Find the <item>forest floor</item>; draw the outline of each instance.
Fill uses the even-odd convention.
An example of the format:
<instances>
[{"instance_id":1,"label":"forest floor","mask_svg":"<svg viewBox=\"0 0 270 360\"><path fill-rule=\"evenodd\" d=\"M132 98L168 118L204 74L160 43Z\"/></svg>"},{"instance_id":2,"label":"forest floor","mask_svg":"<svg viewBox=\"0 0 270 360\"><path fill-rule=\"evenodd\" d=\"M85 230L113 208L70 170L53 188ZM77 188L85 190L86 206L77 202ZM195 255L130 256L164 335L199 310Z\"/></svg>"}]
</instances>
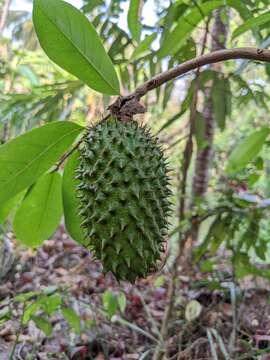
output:
<instances>
[{"instance_id":1,"label":"forest floor","mask_svg":"<svg viewBox=\"0 0 270 360\"><path fill-rule=\"evenodd\" d=\"M13 240L15 259L9 271L0 283L0 360L17 359L57 359L136 360L151 359L154 349L161 340L159 331L167 301L167 290L169 279L169 272L165 268L162 272L139 281L134 286L124 282L120 284L109 274L103 276L100 264L92 259L88 251L69 239L61 227L52 239L47 241L35 252L18 247ZM226 269L220 270L215 274L195 270L191 273L179 275L177 285L175 303L172 319L169 324L168 339L166 345L167 353L164 358L173 360L188 359L244 359L248 360L257 359L270 360L270 302L269 283L261 279L245 278L240 284L232 281L232 276ZM80 319L79 328L73 313L64 317L59 308L60 301L62 306L73 309ZM57 305L47 301L47 311L44 306L39 308L34 304L42 298L53 299L61 299ZM18 297L22 293L29 296Z\"/></svg>"}]
</instances>

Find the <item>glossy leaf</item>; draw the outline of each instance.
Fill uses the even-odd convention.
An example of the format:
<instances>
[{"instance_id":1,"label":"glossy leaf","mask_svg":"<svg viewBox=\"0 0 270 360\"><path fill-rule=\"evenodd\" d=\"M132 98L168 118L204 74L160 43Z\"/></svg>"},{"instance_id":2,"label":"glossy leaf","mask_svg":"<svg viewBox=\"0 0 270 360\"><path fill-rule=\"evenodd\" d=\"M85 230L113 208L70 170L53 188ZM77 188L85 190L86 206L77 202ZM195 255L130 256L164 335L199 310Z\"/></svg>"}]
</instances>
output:
<instances>
[{"instance_id":1,"label":"glossy leaf","mask_svg":"<svg viewBox=\"0 0 270 360\"><path fill-rule=\"evenodd\" d=\"M119 83L116 72L110 59L106 53L102 43L94 27L89 21L86 16L73 6L61 0L34 0L33 17L34 26L40 43L43 49L51 60L64 69L77 77L93 89L102 93L112 95L119 94Z\"/></svg>"},{"instance_id":2,"label":"glossy leaf","mask_svg":"<svg viewBox=\"0 0 270 360\"><path fill-rule=\"evenodd\" d=\"M26 245L32 247L38 247L44 240L49 238L53 234L60 222L62 214L62 199L61 195L62 177L57 173L51 173L42 176L38 181L31 189L20 206L16 213L14 221L14 230L17 238L22 241Z\"/></svg>"},{"instance_id":3,"label":"glossy leaf","mask_svg":"<svg viewBox=\"0 0 270 360\"><path fill-rule=\"evenodd\" d=\"M270 13L268 12L269 13L262 14L256 17L251 18L246 21L233 32L232 37L233 39L241 35L249 30L250 30L265 24L269 22L270 24Z\"/></svg>"},{"instance_id":4,"label":"glossy leaf","mask_svg":"<svg viewBox=\"0 0 270 360\"><path fill-rule=\"evenodd\" d=\"M0 147L0 202L1 204L14 196L32 184L57 161L60 157L70 146L83 128L74 123L64 122L54 122L28 132L1 146Z\"/></svg>"},{"instance_id":5,"label":"glossy leaf","mask_svg":"<svg viewBox=\"0 0 270 360\"><path fill-rule=\"evenodd\" d=\"M128 13L128 26L131 33L132 37L137 43L140 41L141 29L141 25L139 15L140 12L141 0L130 0L130 3Z\"/></svg>"},{"instance_id":6,"label":"glossy leaf","mask_svg":"<svg viewBox=\"0 0 270 360\"><path fill-rule=\"evenodd\" d=\"M69 159L66 165L64 170L62 191L63 199L63 203L65 222L66 229L73 239L80 243L84 244L84 235L82 230L80 226L81 220L78 214L78 210L79 202L76 196L76 188L80 182L75 179L75 171L78 166L79 162L79 154L76 150Z\"/></svg>"},{"instance_id":7,"label":"glossy leaf","mask_svg":"<svg viewBox=\"0 0 270 360\"><path fill-rule=\"evenodd\" d=\"M229 158L226 170L228 174L234 173L241 170L249 163L254 160L261 150L268 135L269 135L270 129L266 127L264 127L259 130L255 131L245 139L234 149Z\"/></svg>"}]
</instances>

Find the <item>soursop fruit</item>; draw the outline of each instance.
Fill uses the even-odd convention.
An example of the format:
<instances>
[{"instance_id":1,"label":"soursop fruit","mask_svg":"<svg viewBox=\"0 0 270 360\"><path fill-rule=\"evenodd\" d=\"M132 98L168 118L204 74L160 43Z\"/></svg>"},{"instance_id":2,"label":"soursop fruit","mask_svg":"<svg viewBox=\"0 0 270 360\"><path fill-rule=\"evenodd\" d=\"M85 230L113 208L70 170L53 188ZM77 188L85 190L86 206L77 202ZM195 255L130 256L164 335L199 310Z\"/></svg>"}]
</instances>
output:
<instances>
[{"instance_id":1,"label":"soursop fruit","mask_svg":"<svg viewBox=\"0 0 270 360\"><path fill-rule=\"evenodd\" d=\"M147 129L138 125L135 121L120 121L111 117L89 129L80 150L80 165L77 171L77 178L81 180L77 190L80 201L80 215L83 221L81 225L85 230L86 244L94 253L97 259L102 260L104 272L111 271L118 280L126 280L133 282L138 278L144 277L154 270L163 251L164 239L168 225L167 219L170 209L170 203L168 199L170 193L167 163L162 151L157 142Z\"/></svg>"}]
</instances>

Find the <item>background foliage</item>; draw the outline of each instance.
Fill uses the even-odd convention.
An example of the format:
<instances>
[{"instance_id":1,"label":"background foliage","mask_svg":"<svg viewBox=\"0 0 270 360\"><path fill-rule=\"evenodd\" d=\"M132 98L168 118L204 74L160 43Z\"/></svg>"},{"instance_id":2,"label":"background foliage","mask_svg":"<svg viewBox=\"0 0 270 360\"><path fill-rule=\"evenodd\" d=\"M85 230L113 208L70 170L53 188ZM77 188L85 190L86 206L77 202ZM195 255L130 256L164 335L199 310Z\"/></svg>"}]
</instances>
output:
<instances>
[{"instance_id":1,"label":"background foliage","mask_svg":"<svg viewBox=\"0 0 270 360\"><path fill-rule=\"evenodd\" d=\"M175 65L212 50L214 46L238 47L243 46L268 47L270 43L269 23L269 0L230 1L208 0L190 1L84 0L80 11L59 0L35 0L33 18L31 12L19 10L11 3L6 15L3 8L8 2L2 0L0 58L0 208L1 235L4 240L10 229L23 244L35 248L52 235L63 220L67 231L75 241L83 244L83 238L76 212L77 200L73 190L76 183L73 174L78 160L76 151L67 161L59 163L60 158L82 137L84 127L99 121L105 114L112 95L131 93L142 82ZM202 271L211 273L213 284L217 280L216 288L220 288L219 280L228 277L237 283L240 278L251 275L269 278L269 198L270 194L269 124L268 118L270 65L239 60L225 63L219 67L208 66L188 74L149 93L143 100L148 110L147 114L138 116L139 123L147 123L163 145L171 162L174 212L171 221L167 267L171 265L177 255L179 242L186 243L185 234L192 232L192 266L198 265ZM207 190L198 197L194 191L194 183L198 176L197 159L206 149L212 154L204 174ZM117 311L124 312L124 299L108 292L103 295L103 306L110 320ZM50 315L44 308L45 294L39 294L34 310L28 314L48 336L52 331L50 323L34 313L39 309ZM71 308L62 310L64 317L76 331L80 331L78 321ZM214 139L209 139L209 125L204 107L211 101ZM224 25L228 34L214 33L213 26L217 16ZM230 274L218 270L225 260ZM194 219L199 219L199 226L194 228ZM62 303L58 298L56 307Z\"/></svg>"}]
</instances>

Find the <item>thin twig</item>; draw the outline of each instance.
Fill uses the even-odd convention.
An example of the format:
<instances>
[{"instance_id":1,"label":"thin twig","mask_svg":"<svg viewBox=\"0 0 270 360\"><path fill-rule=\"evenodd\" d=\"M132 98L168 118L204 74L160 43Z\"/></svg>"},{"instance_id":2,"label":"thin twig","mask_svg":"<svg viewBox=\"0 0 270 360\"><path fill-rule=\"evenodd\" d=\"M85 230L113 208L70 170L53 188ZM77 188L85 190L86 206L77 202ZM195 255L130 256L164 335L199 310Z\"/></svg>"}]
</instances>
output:
<instances>
[{"instance_id":1,"label":"thin twig","mask_svg":"<svg viewBox=\"0 0 270 360\"><path fill-rule=\"evenodd\" d=\"M57 172L60 168L61 166L70 155L78 148L83 141L84 139L84 135L69 151L64 154L55 166L52 172Z\"/></svg>"}]
</instances>

